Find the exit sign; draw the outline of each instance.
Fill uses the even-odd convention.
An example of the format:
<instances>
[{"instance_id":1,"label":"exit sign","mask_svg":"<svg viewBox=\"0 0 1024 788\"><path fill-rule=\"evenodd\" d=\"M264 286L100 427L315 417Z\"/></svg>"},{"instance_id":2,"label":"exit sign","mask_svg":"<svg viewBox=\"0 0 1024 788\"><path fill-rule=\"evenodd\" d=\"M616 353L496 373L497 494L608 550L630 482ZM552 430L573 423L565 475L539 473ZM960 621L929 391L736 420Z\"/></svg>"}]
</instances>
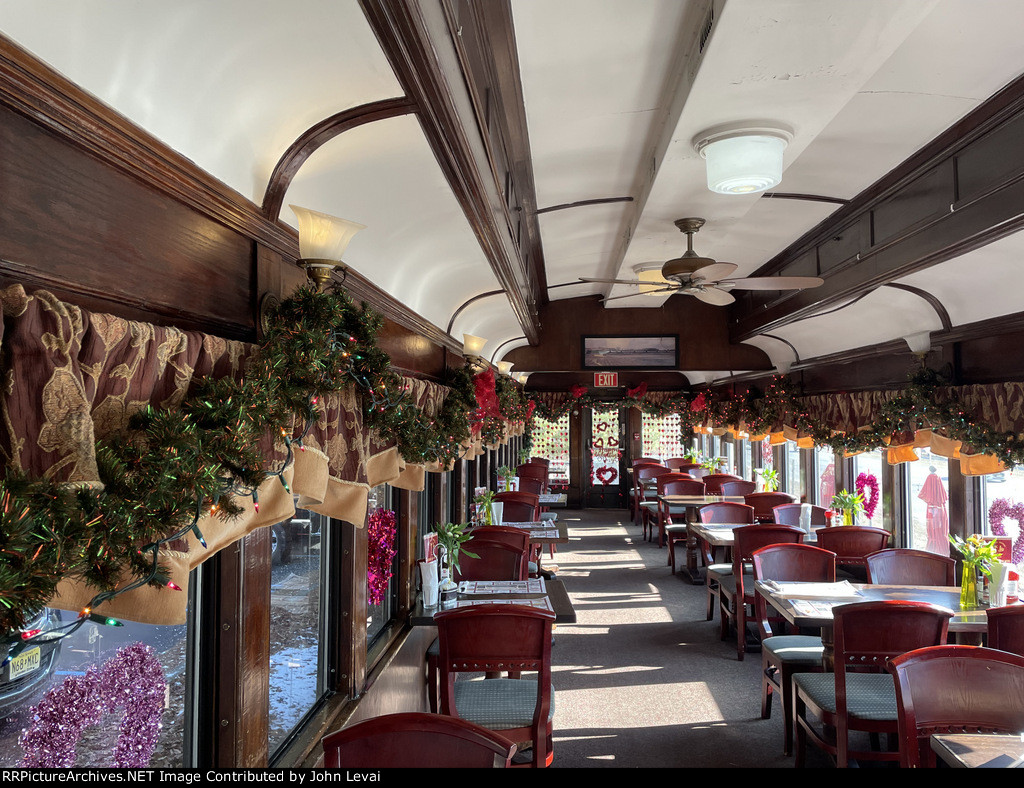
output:
<instances>
[{"instance_id":1,"label":"exit sign","mask_svg":"<svg viewBox=\"0 0 1024 788\"><path fill-rule=\"evenodd\" d=\"M618 387L618 372L599 372L594 374L594 387Z\"/></svg>"}]
</instances>

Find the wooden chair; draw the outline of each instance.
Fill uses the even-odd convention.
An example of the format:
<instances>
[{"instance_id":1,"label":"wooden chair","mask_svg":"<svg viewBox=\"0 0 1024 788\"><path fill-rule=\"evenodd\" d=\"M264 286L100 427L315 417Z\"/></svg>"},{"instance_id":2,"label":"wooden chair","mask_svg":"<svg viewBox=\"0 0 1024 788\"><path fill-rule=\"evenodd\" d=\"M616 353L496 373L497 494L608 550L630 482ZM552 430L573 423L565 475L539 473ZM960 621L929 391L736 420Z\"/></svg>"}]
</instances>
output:
<instances>
[{"instance_id":1,"label":"wooden chair","mask_svg":"<svg viewBox=\"0 0 1024 788\"><path fill-rule=\"evenodd\" d=\"M707 592L707 609L706 620L713 621L715 608L719 606L719 591L722 580L732 575L732 563L716 563L710 547L705 541L701 540L699 548L705 567L705 584ZM715 502L701 507L699 514L702 523L737 523L754 524L752 507L736 502Z\"/></svg>"},{"instance_id":2,"label":"wooden chair","mask_svg":"<svg viewBox=\"0 0 1024 788\"><path fill-rule=\"evenodd\" d=\"M542 465L546 468L550 469L550 459L546 458L536 457L530 457L524 464L537 464Z\"/></svg>"},{"instance_id":3,"label":"wooden chair","mask_svg":"<svg viewBox=\"0 0 1024 788\"><path fill-rule=\"evenodd\" d=\"M892 659L888 666L895 679L901 766L911 768L936 766L935 755L928 738L938 733L1004 733L1017 734L1024 729L1024 656L1003 651L967 645L939 645L912 651Z\"/></svg>"},{"instance_id":4,"label":"wooden chair","mask_svg":"<svg viewBox=\"0 0 1024 788\"><path fill-rule=\"evenodd\" d=\"M821 637L794 633L774 634L768 616L767 605L763 597L757 593L755 601L755 611L762 639L761 719L770 719L773 695L778 694L784 723L784 755L791 755L793 738L792 693L792 676L798 672L817 672L823 669L823 646ZM782 543L768 546L754 552L751 557L754 580L772 580L782 582L835 582L835 554L803 543Z\"/></svg>"},{"instance_id":5,"label":"wooden chair","mask_svg":"<svg viewBox=\"0 0 1024 788\"><path fill-rule=\"evenodd\" d=\"M817 545L837 554L837 566L849 566L864 567L866 563L866 556L888 547L889 532L884 529L867 526L840 526L817 531Z\"/></svg>"},{"instance_id":6,"label":"wooden chair","mask_svg":"<svg viewBox=\"0 0 1024 788\"><path fill-rule=\"evenodd\" d=\"M635 467L634 474L634 488L635 492L634 505L634 520L635 524L643 526L643 512L645 508L649 508L652 503L656 506L656 491L644 489L643 482L651 479L655 479L662 475L672 473L667 467L660 465L640 465ZM645 502L648 506L644 506Z\"/></svg>"},{"instance_id":7,"label":"wooden chair","mask_svg":"<svg viewBox=\"0 0 1024 788\"><path fill-rule=\"evenodd\" d=\"M540 478L527 476L525 477L519 477L519 492L527 492L538 496L544 493L546 486L545 480Z\"/></svg>"},{"instance_id":8,"label":"wooden chair","mask_svg":"<svg viewBox=\"0 0 1024 788\"><path fill-rule=\"evenodd\" d=\"M666 468L659 463L648 458L644 458L633 462L632 486L629 492L630 515L636 524L638 520L639 514L639 502L643 500L642 491L642 479L640 475L643 470L649 468ZM646 475L642 478L649 478Z\"/></svg>"},{"instance_id":9,"label":"wooden chair","mask_svg":"<svg viewBox=\"0 0 1024 788\"><path fill-rule=\"evenodd\" d=\"M719 486L720 493L725 496L745 496L755 491L756 487L756 482L745 480L739 480L737 481L729 481L721 482Z\"/></svg>"},{"instance_id":10,"label":"wooden chair","mask_svg":"<svg viewBox=\"0 0 1024 788\"><path fill-rule=\"evenodd\" d=\"M517 748L515 743L484 727L453 717L437 714L413 712L378 716L332 733L322 740L325 767L355 769L402 768L504 768L509 766Z\"/></svg>"},{"instance_id":11,"label":"wooden chair","mask_svg":"<svg viewBox=\"0 0 1024 788\"><path fill-rule=\"evenodd\" d=\"M540 507L538 494L520 491L495 493L494 500L503 503L503 511L502 520L509 522L539 522Z\"/></svg>"},{"instance_id":12,"label":"wooden chair","mask_svg":"<svg viewBox=\"0 0 1024 788\"><path fill-rule=\"evenodd\" d=\"M799 526L802 507L800 503L787 503L773 507L773 514L774 522L781 524ZM825 515L826 510L823 506L811 505L811 526L823 527L827 525L827 519Z\"/></svg>"},{"instance_id":13,"label":"wooden chair","mask_svg":"<svg viewBox=\"0 0 1024 788\"><path fill-rule=\"evenodd\" d=\"M679 481L696 481L688 474L676 472L669 472L652 477L657 480L656 492L652 495L646 496L641 502L642 533L649 542L654 537L655 523L657 523L659 534L658 541L659 547L663 547L664 541L663 524L661 520L661 511L662 507L659 500L659 496L668 494L666 485Z\"/></svg>"},{"instance_id":14,"label":"wooden chair","mask_svg":"<svg viewBox=\"0 0 1024 788\"><path fill-rule=\"evenodd\" d=\"M735 626L737 659L743 661L746 650L747 616L747 606L754 606L756 599L751 558L754 552L769 545L801 542L806 534L799 528L769 524L756 524L734 529L732 573L720 580L719 597L722 639L727 638L729 629L729 620L733 621Z\"/></svg>"},{"instance_id":15,"label":"wooden chair","mask_svg":"<svg viewBox=\"0 0 1024 788\"><path fill-rule=\"evenodd\" d=\"M774 523L774 507L789 503L796 503L795 496L780 492L753 492L745 495L745 502L754 508L755 522Z\"/></svg>"},{"instance_id":16,"label":"wooden chair","mask_svg":"<svg viewBox=\"0 0 1024 788\"><path fill-rule=\"evenodd\" d=\"M898 715L893 676L886 671L886 661L915 649L945 643L951 611L923 602L897 601L877 601L836 606L833 610L835 673L798 673L793 676L793 708L795 731L795 766L804 766L807 740L831 754L840 768L847 768L851 759L897 761L900 753L870 750L857 751L850 747L850 731L893 734L898 732ZM822 723L820 733L812 723L812 715Z\"/></svg>"},{"instance_id":17,"label":"wooden chair","mask_svg":"<svg viewBox=\"0 0 1024 788\"><path fill-rule=\"evenodd\" d=\"M730 474L710 473L706 473L701 477L705 484L706 490L708 495L722 495L721 486L722 482L729 481L744 481L741 477Z\"/></svg>"},{"instance_id":18,"label":"wooden chair","mask_svg":"<svg viewBox=\"0 0 1024 788\"><path fill-rule=\"evenodd\" d=\"M492 604L441 611L435 615L440 640L441 713L479 724L515 742L531 741L533 750L532 766L549 766L552 759L552 720L551 649L553 612L518 605ZM457 674L511 670L537 673L536 678L465 680L455 681Z\"/></svg>"},{"instance_id":19,"label":"wooden chair","mask_svg":"<svg viewBox=\"0 0 1024 788\"><path fill-rule=\"evenodd\" d=\"M1024 606L1016 605L987 609L987 643L988 647L1024 656Z\"/></svg>"},{"instance_id":20,"label":"wooden chair","mask_svg":"<svg viewBox=\"0 0 1024 788\"><path fill-rule=\"evenodd\" d=\"M523 479L538 479L543 483L544 487L543 492L547 492L549 471L547 466L536 464L529 464L517 465L516 474L520 479L520 486L522 486Z\"/></svg>"},{"instance_id":21,"label":"wooden chair","mask_svg":"<svg viewBox=\"0 0 1024 788\"><path fill-rule=\"evenodd\" d=\"M695 463L687 458L669 458L662 463L671 469L687 473L694 468L700 467L699 463Z\"/></svg>"},{"instance_id":22,"label":"wooden chair","mask_svg":"<svg viewBox=\"0 0 1024 788\"><path fill-rule=\"evenodd\" d=\"M681 541L685 543L687 538L685 517L688 511L688 507L673 507L666 503L659 501L658 516L659 538L659 547L665 539L668 544L668 564L675 574L675 544ZM659 477L659 486L665 478L662 495L704 495L704 487L703 482L693 479L687 474L672 474L681 477L688 477L668 480L668 476ZM675 525L672 515L682 516L681 529L677 530L668 530L670 526Z\"/></svg>"},{"instance_id":23,"label":"wooden chair","mask_svg":"<svg viewBox=\"0 0 1024 788\"><path fill-rule=\"evenodd\" d=\"M885 549L866 556L867 582L875 584L896 585L950 586L955 585L955 562L952 558L920 550L906 549Z\"/></svg>"}]
</instances>

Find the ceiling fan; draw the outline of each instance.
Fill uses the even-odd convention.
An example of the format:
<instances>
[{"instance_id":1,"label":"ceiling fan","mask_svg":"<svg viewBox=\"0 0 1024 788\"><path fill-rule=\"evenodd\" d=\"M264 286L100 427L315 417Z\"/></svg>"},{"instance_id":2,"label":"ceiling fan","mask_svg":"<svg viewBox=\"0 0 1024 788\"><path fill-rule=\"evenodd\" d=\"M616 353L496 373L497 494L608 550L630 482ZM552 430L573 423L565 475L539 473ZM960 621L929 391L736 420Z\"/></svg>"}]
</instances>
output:
<instances>
[{"instance_id":1,"label":"ceiling fan","mask_svg":"<svg viewBox=\"0 0 1024 788\"><path fill-rule=\"evenodd\" d=\"M703 302L714 305L728 305L736 300L729 290L798 290L821 286L825 281L818 277L781 276L727 279L738 268L735 264L718 262L711 258L699 256L693 249L693 236L706 222L701 218L684 218L673 223L687 236L687 250L681 257L668 260L662 265L661 272L662 281L653 282L653 288L645 291L646 295L683 293L692 295ZM651 281L615 279L581 278L582 282L652 286ZM633 297L641 293L632 293L625 296L615 296L604 301Z\"/></svg>"}]
</instances>

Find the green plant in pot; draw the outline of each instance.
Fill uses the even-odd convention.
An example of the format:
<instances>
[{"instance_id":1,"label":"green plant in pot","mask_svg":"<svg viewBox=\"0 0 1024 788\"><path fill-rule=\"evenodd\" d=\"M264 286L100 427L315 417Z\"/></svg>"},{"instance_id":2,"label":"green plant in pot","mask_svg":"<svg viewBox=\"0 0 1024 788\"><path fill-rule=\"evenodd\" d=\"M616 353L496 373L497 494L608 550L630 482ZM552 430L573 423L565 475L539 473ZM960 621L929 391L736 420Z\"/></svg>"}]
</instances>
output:
<instances>
[{"instance_id":1,"label":"green plant in pot","mask_svg":"<svg viewBox=\"0 0 1024 788\"><path fill-rule=\"evenodd\" d=\"M513 480L515 476L515 470L508 466L502 466L497 469L497 478L502 481L505 491L511 491Z\"/></svg>"},{"instance_id":2,"label":"green plant in pot","mask_svg":"<svg viewBox=\"0 0 1024 788\"><path fill-rule=\"evenodd\" d=\"M452 579L452 570L458 571L460 566L459 561L463 555L474 559L480 556L466 550L461 546L471 538L468 523L448 523L435 525L439 545L443 550L444 557L442 566L441 591L450 591L456 587Z\"/></svg>"},{"instance_id":3,"label":"green plant in pot","mask_svg":"<svg viewBox=\"0 0 1024 788\"><path fill-rule=\"evenodd\" d=\"M761 468L754 472L761 476L762 481L763 491L768 492L774 492L778 490L779 486L779 481L778 470L771 468Z\"/></svg>"},{"instance_id":4,"label":"green plant in pot","mask_svg":"<svg viewBox=\"0 0 1024 788\"><path fill-rule=\"evenodd\" d=\"M719 461L717 458L712 457L700 460L699 465L710 473L714 473L718 470Z\"/></svg>"},{"instance_id":5,"label":"green plant in pot","mask_svg":"<svg viewBox=\"0 0 1024 788\"><path fill-rule=\"evenodd\" d=\"M856 516L864 512L864 499L859 493L842 490L835 494L830 504L832 509L843 512L844 518L844 525L853 525Z\"/></svg>"},{"instance_id":6,"label":"green plant in pot","mask_svg":"<svg viewBox=\"0 0 1024 788\"><path fill-rule=\"evenodd\" d=\"M681 455L689 462L700 464L703 462L700 452L695 448L692 447Z\"/></svg>"}]
</instances>

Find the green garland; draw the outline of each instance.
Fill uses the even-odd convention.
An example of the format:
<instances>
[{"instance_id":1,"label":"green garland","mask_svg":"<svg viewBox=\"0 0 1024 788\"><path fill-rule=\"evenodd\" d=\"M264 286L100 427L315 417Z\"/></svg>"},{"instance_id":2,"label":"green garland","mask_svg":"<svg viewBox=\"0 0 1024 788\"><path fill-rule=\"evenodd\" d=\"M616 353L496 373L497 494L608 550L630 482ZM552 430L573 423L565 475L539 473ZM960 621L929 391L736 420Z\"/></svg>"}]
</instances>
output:
<instances>
[{"instance_id":1,"label":"green garland","mask_svg":"<svg viewBox=\"0 0 1024 788\"><path fill-rule=\"evenodd\" d=\"M98 590L93 602L77 619L61 627L64 636L90 618L116 624L92 613L90 608L142 585L171 586L160 562L160 548L192 531L202 541L197 522L208 512L227 519L241 512L231 495L253 495L269 475L281 479L293 452L316 419L318 398L354 383L359 389L367 427L395 436L402 456L409 462L448 461L457 458L470 431L469 418L476 405L470 374L464 370L452 372L449 392L438 414L431 419L408 401L405 383L389 369L390 358L375 344L384 319L364 304L356 305L344 292L321 292L305 286L279 305L263 338L248 360L244 377L200 380L176 411L147 408L132 418L125 431L97 442L96 455L103 489L74 489L10 472L0 484L0 632L14 632L53 595L62 578L80 579ZM266 435L280 434L289 455L279 467L265 468L259 445ZM30 637L9 651L8 660L34 641ZM307 426L296 435L289 432L294 419Z\"/></svg>"}]
</instances>

